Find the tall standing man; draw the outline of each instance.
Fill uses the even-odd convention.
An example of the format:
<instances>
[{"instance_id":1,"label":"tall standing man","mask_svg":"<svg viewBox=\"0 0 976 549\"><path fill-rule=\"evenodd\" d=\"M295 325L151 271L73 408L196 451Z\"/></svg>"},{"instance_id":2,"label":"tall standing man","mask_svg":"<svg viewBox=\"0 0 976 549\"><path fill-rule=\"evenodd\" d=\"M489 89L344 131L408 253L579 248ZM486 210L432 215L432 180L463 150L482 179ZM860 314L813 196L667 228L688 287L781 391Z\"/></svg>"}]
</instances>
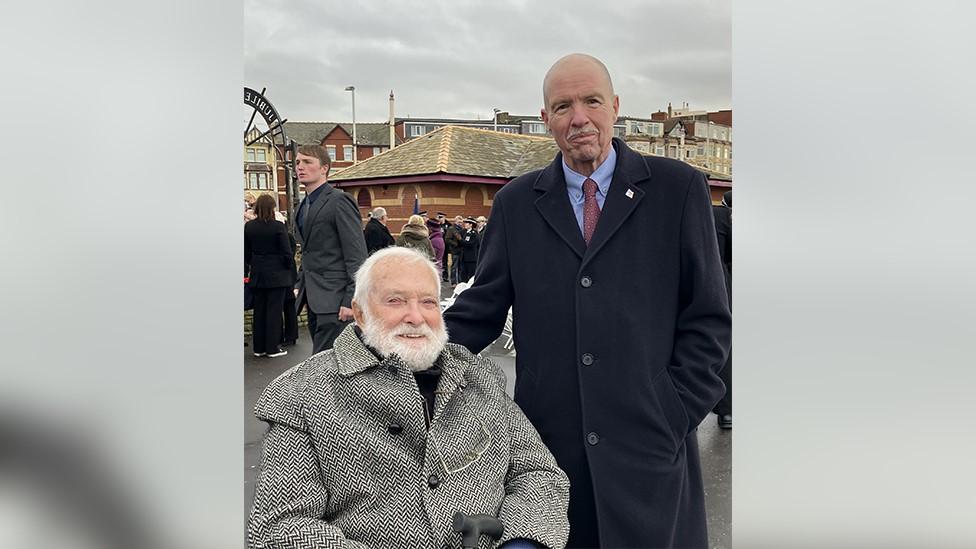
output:
<instances>
[{"instance_id":1,"label":"tall standing man","mask_svg":"<svg viewBox=\"0 0 976 549\"><path fill-rule=\"evenodd\" d=\"M331 162L326 148L316 145L305 145L298 148L295 162L298 179L305 187L306 195L295 214L302 251L302 262L296 286L298 312L307 304L308 310L308 327L313 340L313 354L331 348L336 337L353 317L351 302L355 288L354 276L367 255L365 241L358 208L352 197L326 183Z\"/></svg>"},{"instance_id":2,"label":"tall standing man","mask_svg":"<svg viewBox=\"0 0 976 549\"><path fill-rule=\"evenodd\" d=\"M542 116L561 151L547 168L518 177L496 193L477 268L476 283L459 297L445 315L451 339L478 353L498 337L512 305L517 353L515 398L571 480L569 547L708 547L706 519L696 428L725 391L719 374L730 345L731 321L706 184L701 173L680 161L639 155L612 134L619 107L607 69L597 58L575 53L558 60L544 77Z\"/></svg>"}]
</instances>

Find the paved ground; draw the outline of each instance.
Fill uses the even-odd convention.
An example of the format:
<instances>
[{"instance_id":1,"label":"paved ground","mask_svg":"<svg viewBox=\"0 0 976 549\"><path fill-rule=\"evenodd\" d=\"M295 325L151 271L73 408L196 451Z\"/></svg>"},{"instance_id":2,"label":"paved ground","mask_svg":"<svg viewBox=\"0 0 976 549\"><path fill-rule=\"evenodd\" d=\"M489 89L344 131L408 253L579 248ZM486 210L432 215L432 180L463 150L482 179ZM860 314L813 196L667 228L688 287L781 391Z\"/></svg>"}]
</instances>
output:
<instances>
[{"instance_id":1,"label":"paved ground","mask_svg":"<svg viewBox=\"0 0 976 549\"><path fill-rule=\"evenodd\" d=\"M699 428L698 433L705 485L710 547L714 549L730 548L731 492L731 432L717 429L715 415L709 415ZM265 424L255 419L252 412L253 405L265 386L278 375L311 354L311 343L306 327L300 327L300 337L296 346L286 348L289 352L287 356L270 359L253 357L250 347L244 347L245 400L244 404L245 426L244 464L245 470L245 503L248 511L253 498L255 473L260 460L260 445ZM515 376L514 365L514 354L504 349L501 341L497 341L483 353L502 367L507 377L509 395L513 392ZM448 296L450 291L445 287Z\"/></svg>"}]
</instances>

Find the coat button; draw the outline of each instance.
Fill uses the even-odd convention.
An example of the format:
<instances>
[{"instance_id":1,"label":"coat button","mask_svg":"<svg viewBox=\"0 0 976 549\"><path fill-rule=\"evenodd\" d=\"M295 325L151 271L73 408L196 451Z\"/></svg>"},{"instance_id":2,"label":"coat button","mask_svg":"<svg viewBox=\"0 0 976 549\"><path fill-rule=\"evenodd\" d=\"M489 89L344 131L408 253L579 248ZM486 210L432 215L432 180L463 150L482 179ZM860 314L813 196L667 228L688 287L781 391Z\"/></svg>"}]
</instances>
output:
<instances>
[{"instance_id":1,"label":"coat button","mask_svg":"<svg viewBox=\"0 0 976 549\"><path fill-rule=\"evenodd\" d=\"M427 478L428 486L432 489L436 489L442 481L439 478L436 474L432 474Z\"/></svg>"},{"instance_id":2,"label":"coat button","mask_svg":"<svg viewBox=\"0 0 976 549\"><path fill-rule=\"evenodd\" d=\"M589 276L585 276L581 278L580 282L581 286L585 288L589 288L592 284L592 280Z\"/></svg>"},{"instance_id":3,"label":"coat button","mask_svg":"<svg viewBox=\"0 0 976 549\"><path fill-rule=\"evenodd\" d=\"M397 423L389 423L388 428L389 432L393 435L399 435L403 430L403 426Z\"/></svg>"},{"instance_id":4,"label":"coat button","mask_svg":"<svg viewBox=\"0 0 976 549\"><path fill-rule=\"evenodd\" d=\"M588 353L584 353L581 357L581 361L583 365L588 366L593 364L594 360L594 358L592 354Z\"/></svg>"},{"instance_id":5,"label":"coat button","mask_svg":"<svg viewBox=\"0 0 976 549\"><path fill-rule=\"evenodd\" d=\"M587 436L587 442L592 446L594 446L598 444L600 439L598 434L595 432L590 432Z\"/></svg>"}]
</instances>

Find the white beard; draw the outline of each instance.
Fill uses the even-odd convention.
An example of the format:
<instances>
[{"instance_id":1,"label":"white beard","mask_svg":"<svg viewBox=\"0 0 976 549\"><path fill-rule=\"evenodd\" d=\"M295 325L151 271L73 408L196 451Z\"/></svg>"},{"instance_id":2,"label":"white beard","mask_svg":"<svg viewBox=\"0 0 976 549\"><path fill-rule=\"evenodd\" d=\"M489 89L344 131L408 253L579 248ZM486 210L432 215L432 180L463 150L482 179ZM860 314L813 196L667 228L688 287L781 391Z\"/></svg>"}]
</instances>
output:
<instances>
[{"instance_id":1,"label":"white beard","mask_svg":"<svg viewBox=\"0 0 976 549\"><path fill-rule=\"evenodd\" d=\"M413 326L403 323L388 332L384 332L383 326L371 315L367 314L362 332L364 343L372 347L384 357L395 354L414 372L430 369L443 350L448 340L447 330L443 322L438 330L434 330L425 324L421 326ZM426 336L426 343L421 346L413 346L405 343L396 336L405 334L413 334Z\"/></svg>"}]
</instances>

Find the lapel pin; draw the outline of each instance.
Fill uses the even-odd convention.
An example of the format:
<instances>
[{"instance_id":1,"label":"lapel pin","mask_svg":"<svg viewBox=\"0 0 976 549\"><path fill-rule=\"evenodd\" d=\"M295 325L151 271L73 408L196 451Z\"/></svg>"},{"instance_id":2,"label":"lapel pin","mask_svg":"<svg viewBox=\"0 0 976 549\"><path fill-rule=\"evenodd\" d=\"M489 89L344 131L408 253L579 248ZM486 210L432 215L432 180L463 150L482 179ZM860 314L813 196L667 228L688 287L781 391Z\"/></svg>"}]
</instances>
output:
<instances>
[{"instance_id":1,"label":"lapel pin","mask_svg":"<svg viewBox=\"0 0 976 549\"><path fill-rule=\"evenodd\" d=\"M634 193L632 189L628 189L625 193L625 195L628 197L626 198L632 199L634 195Z\"/></svg>"}]
</instances>

